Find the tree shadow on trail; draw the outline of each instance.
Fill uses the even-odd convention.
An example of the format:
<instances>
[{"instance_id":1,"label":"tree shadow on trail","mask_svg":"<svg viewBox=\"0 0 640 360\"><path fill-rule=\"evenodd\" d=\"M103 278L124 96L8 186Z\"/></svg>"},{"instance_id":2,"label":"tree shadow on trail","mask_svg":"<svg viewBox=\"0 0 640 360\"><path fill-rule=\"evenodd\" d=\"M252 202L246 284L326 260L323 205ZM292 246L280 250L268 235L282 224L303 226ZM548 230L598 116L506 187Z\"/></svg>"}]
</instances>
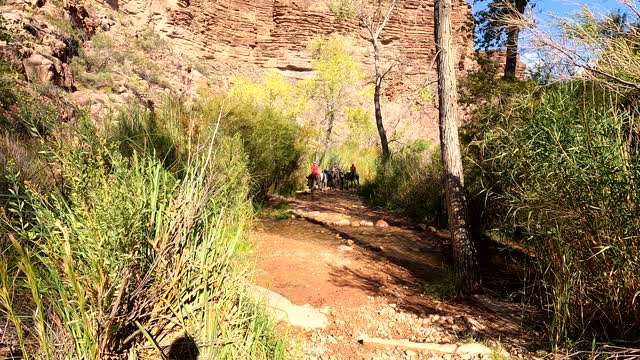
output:
<instances>
[{"instance_id":1,"label":"tree shadow on trail","mask_svg":"<svg viewBox=\"0 0 640 360\"><path fill-rule=\"evenodd\" d=\"M428 297L423 296L420 284L409 280L405 277L398 274L394 274L387 272L377 274L370 271L351 268L347 266L333 267L330 273L332 283L337 286L355 288L360 290L369 296L386 297L391 299L395 298L396 305L399 309L420 316L425 316L433 314L444 315L447 313L438 308L438 304L434 302Z\"/></svg>"}]
</instances>

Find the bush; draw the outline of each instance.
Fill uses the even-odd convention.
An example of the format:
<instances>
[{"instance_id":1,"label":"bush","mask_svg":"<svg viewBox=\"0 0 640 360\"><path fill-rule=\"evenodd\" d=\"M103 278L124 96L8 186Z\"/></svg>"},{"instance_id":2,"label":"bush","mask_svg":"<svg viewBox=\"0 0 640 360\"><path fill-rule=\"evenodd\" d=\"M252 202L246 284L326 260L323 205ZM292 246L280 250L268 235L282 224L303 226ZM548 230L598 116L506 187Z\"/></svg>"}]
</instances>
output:
<instances>
[{"instance_id":1,"label":"bush","mask_svg":"<svg viewBox=\"0 0 640 360\"><path fill-rule=\"evenodd\" d=\"M446 204L444 198L444 186L442 180L442 166L438 150L432 150L430 155L428 150L429 146L422 141L418 141L411 147L406 148L395 154L386 162L379 161L377 167L375 178L364 188L364 195L374 204L389 209L398 210L409 216L441 228L447 226Z\"/></svg>"},{"instance_id":2,"label":"bush","mask_svg":"<svg viewBox=\"0 0 640 360\"><path fill-rule=\"evenodd\" d=\"M532 94L514 96L507 110L486 112L476 140L472 145L480 181L489 197L489 208L485 209L502 229L534 250L535 256L531 265L537 270L536 284L542 306L549 311L550 341L554 344L570 339L636 340L640 326L640 308L636 305L640 292L640 223L638 183L640 168L638 128L634 120L638 115L637 107L625 105L623 100L589 83L566 83L539 89Z\"/></svg>"},{"instance_id":3,"label":"bush","mask_svg":"<svg viewBox=\"0 0 640 360\"><path fill-rule=\"evenodd\" d=\"M256 201L261 202L269 192L289 191L295 187L295 174L302 156L306 137L296 121L298 100L292 96L293 88L284 78L272 72L258 83L236 78L229 94L226 98L213 98L203 93L193 108L206 119L216 119L220 116L219 132L225 136L241 138L252 181L252 195Z\"/></svg>"},{"instance_id":4,"label":"bush","mask_svg":"<svg viewBox=\"0 0 640 360\"><path fill-rule=\"evenodd\" d=\"M97 130L90 120L54 129L48 141L47 161L58 165L65 179L62 186L44 193L11 175L9 210L0 212L1 228L12 248L0 262L0 312L10 320L25 358L100 358L117 354L131 358L148 358L183 334L196 342L202 355L214 358L283 358L287 344L275 331L270 319L263 314L262 309L245 297L249 266L238 256L240 249L247 248L246 237L252 217L249 195L249 174L241 138L232 136L213 136L213 130L206 130L184 141L168 131L188 113L175 104L160 113L157 124L169 124L161 130L168 139L166 143L159 143L150 121L155 118L141 109L119 113L120 123ZM161 161L168 152L167 148L178 148L170 167ZM32 317L24 317L20 309L25 307Z\"/></svg>"}]
</instances>

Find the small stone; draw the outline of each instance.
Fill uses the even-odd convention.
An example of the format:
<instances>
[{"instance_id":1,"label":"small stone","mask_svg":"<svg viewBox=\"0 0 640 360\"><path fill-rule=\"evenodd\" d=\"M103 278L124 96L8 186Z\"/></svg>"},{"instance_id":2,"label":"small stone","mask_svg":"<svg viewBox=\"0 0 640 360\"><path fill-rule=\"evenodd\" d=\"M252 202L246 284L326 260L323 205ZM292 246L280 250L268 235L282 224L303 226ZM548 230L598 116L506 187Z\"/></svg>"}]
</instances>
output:
<instances>
[{"instance_id":1,"label":"small stone","mask_svg":"<svg viewBox=\"0 0 640 360\"><path fill-rule=\"evenodd\" d=\"M346 241L346 245L348 246L352 246L354 243L354 241L349 239L349 240Z\"/></svg>"},{"instance_id":2,"label":"small stone","mask_svg":"<svg viewBox=\"0 0 640 360\"><path fill-rule=\"evenodd\" d=\"M338 246L337 250L342 252L343 251L352 251L353 249L352 247L343 245L339 245L341 246Z\"/></svg>"},{"instance_id":3,"label":"small stone","mask_svg":"<svg viewBox=\"0 0 640 360\"><path fill-rule=\"evenodd\" d=\"M363 220L359 222L361 226L370 227L374 226L374 223L370 221Z\"/></svg>"},{"instance_id":4,"label":"small stone","mask_svg":"<svg viewBox=\"0 0 640 360\"><path fill-rule=\"evenodd\" d=\"M389 226L389 224L385 221L381 219L375 223L375 227L384 228L390 227Z\"/></svg>"}]
</instances>

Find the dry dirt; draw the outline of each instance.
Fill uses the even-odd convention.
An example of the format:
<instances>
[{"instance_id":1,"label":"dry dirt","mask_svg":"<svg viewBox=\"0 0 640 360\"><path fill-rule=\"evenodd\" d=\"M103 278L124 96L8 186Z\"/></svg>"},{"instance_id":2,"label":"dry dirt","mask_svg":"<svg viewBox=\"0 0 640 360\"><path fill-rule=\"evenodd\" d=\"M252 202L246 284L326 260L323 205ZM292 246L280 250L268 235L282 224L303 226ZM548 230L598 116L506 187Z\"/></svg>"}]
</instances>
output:
<instances>
[{"instance_id":1,"label":"dry dirt","mask_svg":"<svg viewBox=\"0 0 640 360\"><path fill-rule=\"evenodd\" d=\"M504 349L513 358L535 358L543 354L535 352L534 339L540 336L523 323L529 316L522 306L497 301L481 296L472 301L447 301L432 295L435 286L447 287L442 241L412 226L405 220L368 207L354 194L343 190L323 193L301 194L291 199L275 199L287 202L292 216L284 221L266 217L257 222L253 235L257 252L257 283L289 299L293 304L314 306L328 316L329 324L325 329L290 328L291 340L300 346L296 357L306 359L445 359L498 358L499 350L489 355L453 355L411 350L400 347L379 347L362 345L357 340L363 337L372 337L444 344L478 342L495 349ZM379 220L387 221L388 227L370 226Z\"/></svg>"}]
</instances>

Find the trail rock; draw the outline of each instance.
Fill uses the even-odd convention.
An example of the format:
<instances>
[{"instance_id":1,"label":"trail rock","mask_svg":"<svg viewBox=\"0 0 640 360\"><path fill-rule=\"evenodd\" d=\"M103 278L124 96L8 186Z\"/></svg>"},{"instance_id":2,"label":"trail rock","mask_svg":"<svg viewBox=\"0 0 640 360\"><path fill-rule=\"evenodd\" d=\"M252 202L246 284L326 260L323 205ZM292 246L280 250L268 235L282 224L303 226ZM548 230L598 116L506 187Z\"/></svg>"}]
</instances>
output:
<instances>
[{"instance_id":1,"label":"trail rock","mask_svg":"<svg viewBox=\"0 0 640 360\"><path fill-rule=\"evenodd\" d=\"M475 343L470 343L472 344L465 344L458 346L455 352L455 353L460 355L465 354L475 354L473 355L482 354L491 354L493 351L489 348L483 345Z\"/></svg>"},{"instance_id":2,"label":"trail rock","mask_svg":"<svg viewBox=\"0 0 640 360\"><path fill-rule=\"evenodd\" d=\"M382 228L388 228L389 226L389 224L385 221L381 219L375 223L375 227Z\"/></svg>"},{"instance_id":3,"label":"trail rock","mask_svg":"<svg viewBox=\"0 0 640 360\"><path fill-rule=\"evenodd\" d=\"M324 328L328 325L328 320L325 314L314 308L309 306L300 306L293 304L286 298L270 290L255 285L253 289L256 300L264 301L278 320L283 320L294 326L309 329L320 328Z\"/></svg>"}]
</instances>

